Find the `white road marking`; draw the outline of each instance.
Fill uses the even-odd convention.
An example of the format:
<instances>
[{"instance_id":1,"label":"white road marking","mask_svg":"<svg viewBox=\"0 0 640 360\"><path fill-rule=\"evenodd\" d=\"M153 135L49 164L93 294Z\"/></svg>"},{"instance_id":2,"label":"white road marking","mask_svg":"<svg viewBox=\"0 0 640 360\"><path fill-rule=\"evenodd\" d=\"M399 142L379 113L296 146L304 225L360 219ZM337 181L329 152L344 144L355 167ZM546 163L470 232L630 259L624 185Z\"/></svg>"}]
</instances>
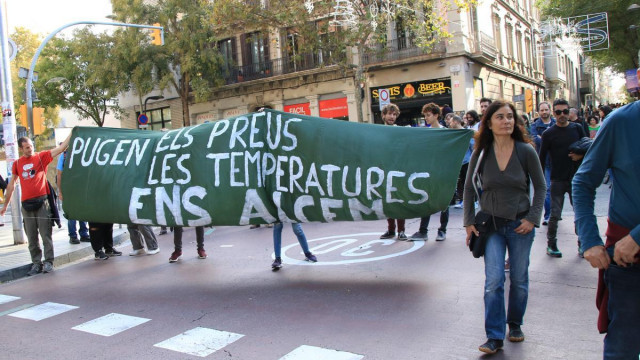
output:
<instances>
[{"instance_id":1,"label":"white road marking","mask_svg":"<svg viewBox=\"0 0 640 360\"><path fill-rule=\"evenodd\" d=\"M364 356L347 352L340 351L305 345L302 345L278 360L359 360L364 358Z\"/></svg>"},{"instance_id":2,"label":"white road marking","mask_svg":"<svg viewBox=\"0 0 640 360\"><path fill-rule=\"evenodd\" d=\"M76 306L49 302L38 305L8 315L8 316L26 319L36 321L38 321L61 314L68 311L79 308Z\"/></svg>"},{"instance_id":3,"label":"white road marking","mask_svg":"<svg viewBox=\"0 0 640 360\"><path fill-rule=\"evenodd\" d=\"M218 350L230 344L243 337L245 335L201 327L197 327L181 334L156 344L154 346L201 357L205 357Z\"/></svg>"},{"instance_id":4,"label":"white road marking","mask_svg":"<svg viewBox=\"0 0 640 360\"><path fill-rule=\"evenodd\" d=\"M20 297L11 296L7 295L4 295L0 294L0 304L4 304L12 301L20 299Z\"/></svg>"},{"instance_id":5,"label":"white road marking","mask_svg":"<svg viewBox=\"0 0 640 360\"><path fill-rule=\"evenodd\" d=\"M94 334L104 336L111 336L147 322L151 320L151 319L136 317L116 313L112 313L74 327L72 329Z\"/></svg>"},{"instance_id":6,"label":"white road marking","mask_svg":"<svg viewBox=\"0 0 640 360\"><path fill-rule=\"evenodd\" d=\"M233 247L233 245L220 245L221 248L229 248Z\"/></svg>"}]
</instances>

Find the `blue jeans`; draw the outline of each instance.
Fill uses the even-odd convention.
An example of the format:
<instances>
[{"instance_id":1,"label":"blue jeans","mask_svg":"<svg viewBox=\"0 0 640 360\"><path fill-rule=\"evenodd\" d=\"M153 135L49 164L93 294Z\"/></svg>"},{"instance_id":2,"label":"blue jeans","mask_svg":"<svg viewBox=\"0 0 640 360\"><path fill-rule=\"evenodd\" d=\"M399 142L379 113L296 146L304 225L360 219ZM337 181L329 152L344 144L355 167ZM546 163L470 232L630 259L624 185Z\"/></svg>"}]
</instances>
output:
<instances>
[{"instance_id":1,"label":"blue jeans","mask_svg":"<svg viewBox=\"0 0 640 360\"><path fill-rule=\"evenodd\" d=\"M68 233L70 238L77 238L77 231L76 222L80 223L79 228L80 228L79 233L81 238L88 238L89 236L88 228L87 227L87 223L83 221L69 220L68 221Z\"/></svg>"},{"instance_id":2,"label":"blue jeans","mask_svg":"<svg viewBox=\"0 0 640 360\"><path fill-rule=\"evenodd\" d=\"M604 360L640 359L640 264L636 264L630 267L624 268L611 264L605 272L604 279L609 292L608 307L609 322L607 335L604 340Z\"/></svg>"},{"instance_id":3,"label":"blue jeans","mask_svg":"<svg viewBox=\"0 0 640 360\"><path fill-rule=\"evenodd\" d=\"M283 223L279 222L274 224L273 231L273 239L275 255L277 258L281 257L281 243L282 237ZM296 236L301 247L304 253L306 254L310 252L306 238L300 223L291 223L293 231Z\"/></svg>"},{"instance_id":4,"label":"blue jeans","mask_svg":"<svg viewBox=\"0 0 640 360\"><path fill-rule=\"evenodd\" d=\"M522 325L527 304L529 283L528 274L528 269L530 261L530 253L535 233L535 229L525 235L519 235L513 231L520 225L520 220L508 221L506 225L499 227L498 231L489 236L486 247L484 256L485 264L485 290L484 294L485 312L485 329L487 338L501 340L505 338L506 328L506 323L511 323ZM505 314L505 301L504 292L505 274L504 269L505 255L508 248L510 263L510 281L508 309Z\"/></svg>"},{"instance_id":5,"label":"blue jeans","mask_svg":"<svg viewBox=\"0 0 640 360\"><path fill-rule=\"evenodd\" d=\"M550 178L551 171L550 167L546 166L545 165L544 172L545 180L547 189L546 191L546 195L544 203L544 214L543 216L544 220L549 220L551 207L550 188L551 179Z\"/></svg>"}]
</instances>

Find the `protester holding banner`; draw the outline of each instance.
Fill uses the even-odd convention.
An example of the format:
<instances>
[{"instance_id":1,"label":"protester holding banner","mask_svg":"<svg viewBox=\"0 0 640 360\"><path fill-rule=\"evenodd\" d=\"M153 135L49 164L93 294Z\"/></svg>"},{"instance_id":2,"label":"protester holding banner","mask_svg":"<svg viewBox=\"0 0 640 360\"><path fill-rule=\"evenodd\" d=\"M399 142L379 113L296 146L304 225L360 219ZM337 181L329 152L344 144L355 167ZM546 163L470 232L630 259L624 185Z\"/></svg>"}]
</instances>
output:
<instances>
[{"instance_id":1,"label":"protester holding banner","mask_svg":"<svg viewBox=\"0 0 640 360\"><path fill-rule=\"evenodd\" d=\"M396 237L396 221L397 223L397 236L398 240L406 241L408 239L405 233L405 219L397 219L387 218L388 226L388 230L384 234L380 236L380 239L390 239ZM396 126L395 122L400 114L400 111L397 105L391 103L383 107L382 112L382 117L384 125L391 126Z\"/></svg>"},{"instance_id":2,"label":"protester holding banner","mask_svg":"<svg viewBox=\"0 0 640 360\"><path fill-rule=\"evenodd\" d=\"M177 262L181 258L182 254L182 243L183 227L173 227L174 241L174 251L169 258L169 262L172 263ZM204 246L204 226L196 226L195 231L196 231L197 253L199 259L206 259L207 255Z\"/></svg>"},{"instance_id":3,"label":"protester holding banner","mask_svg":"<svg viewBox=\"0 0 640 360\"><path fill-rule=\"evenodd\" d=\"M274 262L272 264L272 270L278 270L282 268L281 249L283 222L276 222L274 226L273 235L275 258ZM317 262L316 256L310 252L306 238L302 228L301 224L297 223L291 223L294 232L303 251L305 256L305 260L311 262Z\"/></svg>"},{"instance_id":4,"label":"protester holding banner","mask_svg":"<svg viewBox=\"0 0 640 360\"><path fill-rule=\"evenodd\" d=\"M516 110L512 103L496 100L488 107L476 138L476 147L470 161L465 184L464 199L464 224L467 234L466 240L468 245L472 234L480 236L475 226L476 218L474 202L475 195L473 174L481 170L481 186L479 203L482 211L491 215L493 228L487 240L484 254L486 279L484 289L485 319L485 329L488 340L478 348L482 352L493 354L503 347L503 340L505 336L505 324L509 324L508 340L518 342L525 340L521 328L528 298L528 270L531 247L534 239L534 226L539 226L546 188L541 166L534 148L527 143L527 139L515 122ZM505 280L504 263L507 249L510 257L510 284L508 309L505 313L504 284ZM534 187L533 203L530 202L529 189L529 177ZM478 159L482 151L482 160L477 168Z\"/></svg>"},{"instance_id":5,"label":"protester holding banner","mask_svg":"<svg viewBox=\"0 0 640 360\"><path fill-rule=\"evenodd\" d=\"M32 141L26 137L21 137L17 142L24 155L13 163L11 179L7 187L4 205L0 211L0 217L3 217L11 200L18 179L22 189L21 197L24 226L28 241L28 246L32 262L32 266L27 275L31 276L43 272L47 273L53 271L54 252L52 238L52 222L50 218L51 209L47 200L50 191L46 177L47 165L52 162L54 157L63 152L68 146L71 135L57 147L53 149L36 153ZM38 233L42 237L44 252L44 262L42 262L42 251L39 244Z\"/></svg>"},{"instance_id":6,"label":"protester holding banner","mask_svg":"<svg viewBox=\"0 0 640 360\"><path fill-rule=\"evenodd\" d=\"M439 121L440 109L436 103L429 103L422 107L422 113L425 119L426 124L432 129L439 129L443 128ZM412 241L428 241L428 228L430 220L430 215L421 217L421 219L418 231L411 236ZM440 212L440 226L437 233L436 241L444 241L446 238L446 234L449 217L449 207Z\"/></svg>"}]
</instances>

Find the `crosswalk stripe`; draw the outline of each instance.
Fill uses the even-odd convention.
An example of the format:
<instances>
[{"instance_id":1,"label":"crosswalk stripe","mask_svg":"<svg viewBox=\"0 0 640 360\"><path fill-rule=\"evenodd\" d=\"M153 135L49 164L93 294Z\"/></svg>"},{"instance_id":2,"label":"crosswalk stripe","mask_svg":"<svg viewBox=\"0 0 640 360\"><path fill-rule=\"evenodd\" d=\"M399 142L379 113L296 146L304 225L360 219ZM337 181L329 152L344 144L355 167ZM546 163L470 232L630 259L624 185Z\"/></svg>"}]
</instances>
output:
<instances>
[{"instance_id":1,"label":"crosswalk stripe","mask_svg":"<svg viewBox=\"0 0 640 360\"><path fill-rule=\"evenodd\" d=\"M0 304L4 304L12 301L20 299L20 297L17 297L8 295L4 295L0 294Z\"/></svg>"},{"instance_id":2,"label":"crosswalk stripe","mask_svg":"<svg viewBox=\"0 0 640 360\"><path fill-rule=\"evenodd\" d=\"M111 336L147 322L151 320L151 319L137 317L114 313L109 314L101 317L84 323L74 327L72 329L94 334L104 336Z\"/></svg>"},{"instance_id":3,"label":"crosswalk stripe","mask_svg":"<svg viewBox=\"0 0 640 360\"><path fill-rule=\"evenodd\" d=\"M245 335L201 327L197 327L181 334L163 341L154 345L154 346L166 349L184 353L201 357L205 357L243 337Z\"/></svg>"},{"instance_id":4,"label":"crosswalk stripe","mask_svg":"<svg viewBox=\"0 0 640 360\"><path fill-rule=\"evenodd\" d=\"M347 352L340 351L305 345L302 345L278 360L359 360L364 358L364 356Z\"/></svg>"},{"instance_id":5,"label":"crosswalk stripe","mask_svg":"<svg viewBox=\"0 0 640 360\"><path fill-rule=\"evenodd\" d=\"M21 310L32 307L35 305L33 304L25 304L2 312L0 312L0 316L2 316L14 313Z\"/></svg>"},{"instance_id":6,"label":"crosswalk stripe","mask_svg":"<svg viewBox=\"0 0 640 360\"><path fill-rule=\"evenodd\" d=\"M31 307L8 315L8 316L26 319L36 321L38 321L61 314L68 311L79 308L76 306L49 302Z\"/></svg>"}]
</instances>

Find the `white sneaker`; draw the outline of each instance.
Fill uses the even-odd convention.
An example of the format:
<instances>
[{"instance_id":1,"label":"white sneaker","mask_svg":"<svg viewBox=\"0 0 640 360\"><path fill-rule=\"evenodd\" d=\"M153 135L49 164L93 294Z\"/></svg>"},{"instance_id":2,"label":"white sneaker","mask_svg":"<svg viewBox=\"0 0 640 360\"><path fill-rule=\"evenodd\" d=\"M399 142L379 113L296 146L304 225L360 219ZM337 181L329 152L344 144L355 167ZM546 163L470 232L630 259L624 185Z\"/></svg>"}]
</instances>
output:
<instances>
[{"instance_id":1,"label":"white sneaker","mask_svg":"<svg viewBox=\"0 0 640 360\"><path fill-rule=\"evenodd\" d=\"M139 250L134 250L128 254L131 256L140 256L145 254L146 253L144 249L137 249Z\"/></svg>"},{"instance_id":2,"label":"white sneaker","mask_svg":"<svg viewBox=\"0 0 640 360\"><path fill-rule=\"evenodd\" d=\"M154 255L158 253L159 253L160 249L158 248L151 250L147 250L147 254L150 255Z\"/></svg>"}]
</instances>

